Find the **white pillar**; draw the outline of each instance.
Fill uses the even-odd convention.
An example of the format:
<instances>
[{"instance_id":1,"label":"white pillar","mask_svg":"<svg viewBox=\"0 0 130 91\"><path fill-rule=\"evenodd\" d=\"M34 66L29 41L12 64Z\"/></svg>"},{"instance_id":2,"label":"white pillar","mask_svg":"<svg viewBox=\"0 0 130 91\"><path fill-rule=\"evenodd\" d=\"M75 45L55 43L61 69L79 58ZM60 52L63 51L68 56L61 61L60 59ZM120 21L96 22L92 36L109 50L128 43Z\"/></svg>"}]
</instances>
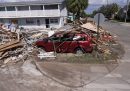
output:
<instances>
[{"instance_id":1,"label":"white pillar","mask_svg":"<svg viewBox=\"0 0 130 91\"><path fill-rule=\"evenodd\" d=\"M7 11L7 7L5 7L5 11Z\"/></svg>"},{"instance_id":2,"label":"white pillar","mask_svg":"<svg viewBox=\"0 0 130 91\"><path fill-rule=\"evenodd\" d=\"M6 15L4 16L7 16L8 15L7 12L7 7L5 7L5 9Z\"/></svg>"},{"instance_id":3,"label":"white pillar","mask_svg":"<svg viewBox=\"0 0 130 91\"><path fill-rule=\"evenodd\" d=\"M60 4L58 4L58 10L60 10Z\"/></svg>"},{"instance_id":4,"label":"white pillar","mask_svg":"<svg viewBox=\"0 0 130 91\"><path fill-rule=\"evenodd\" d=\"M18 11L17 6L15 6L15 11Z\"/></svg>"},{"instance_id":5,"label":"white pillar","mask_svg":"<svg viewBox=\"0 0 130 91\"><path fill-rule=\"evenodd\" d=\"M59 27L62 27L63 25L63 17L60 17L58 18L59 22Z\"/></svg>"},{"instance_id":6,"label":"white pillar","mask_svg":"<svg viewBox=\"0 0 130 91\"><path fill-rule=\"evenodd\" d=\"M31 8L32 7L28 6L29 7L30 17L31 15Z\"/></svg>"},{"instance_id":7,"label":"white pillar","mask_svg":"<svg viewBox=\"0 0 130 91\"><path fill-rule=\"evenodd\" d=\"M43 4L43 11L45 9Z\"/></svg>"},{"instance_id":8,"label":"white pillar","mask_svg":"<svg viewBox=\"0 0 130 91\"><path fill-rule=\"evenodd\" d=\"M30 8L32 7L28 6L29 7L29 11L32 9Z\"/></svg>"},{"instance_id":9,"label":"white pillar","mask_svg":"<svg viewBox=\"0 0 130 91\"><path fill-rule=\"evenodd\" d=\"M15 8L16 15L17 17L17 12L18 10L16 5Z\"/></svg>"}]
</instances>

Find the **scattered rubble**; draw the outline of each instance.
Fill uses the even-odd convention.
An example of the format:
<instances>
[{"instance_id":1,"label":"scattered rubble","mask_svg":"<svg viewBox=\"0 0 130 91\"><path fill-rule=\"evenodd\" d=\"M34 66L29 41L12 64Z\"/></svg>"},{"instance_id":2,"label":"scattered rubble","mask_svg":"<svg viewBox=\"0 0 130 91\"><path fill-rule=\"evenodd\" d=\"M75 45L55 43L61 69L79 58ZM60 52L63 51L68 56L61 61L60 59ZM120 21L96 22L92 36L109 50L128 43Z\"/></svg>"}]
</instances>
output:
<instances>
[{"instance_id":1,"label":"scattered rubble","mask_svg":"<svg viewBox=\"0 0 130 91\"><path fill-rule=\"evenodd\" d=\"M56 58L55 53L53 52L44 52L46 53L40 52L38 55L38 56L40 59L49 58Z\"/></svg>"},{"instance_id":2,"label":"scattered rubble","mask_svg":"<svg viewBox=\"0 0 130 91\"><path fill-rule=\"evenodd\" d=\"M29 30L25 30L17 29L15 31L11 31L11 30L6 28L3 24L0 24L0 66L5 67L2 65L5 65L11 62L16 63L20 61L24 62L25 60L26 62L26 57L33 52L33 50L37 49L35 46L35 42L40 39L42 39L48 37L48 30L31 30L31 33ZM110 47L112 45L118 44L116 42L116 38L113 36L107 31L106 31L100 27L100 31L98 32L97 33L97 28L95 24L91 22L89 23L87 23L83 24L80 20L80 22L73 24L67 25L67 27L61 28L56 30L52 30L56 33L63 33L61 34L68 33L84 33L90 36L92 39L94 50L98 52L99 53L101 53L106 56L106 55L110 55L112 52L112 51ZM43 52L39 51L39 54L35 54L41 59L50 57L56 58L56 56L55 52ZM50 32L49 35L50 37L52 34L52 32Z\"/></svg>"}]
</instances>

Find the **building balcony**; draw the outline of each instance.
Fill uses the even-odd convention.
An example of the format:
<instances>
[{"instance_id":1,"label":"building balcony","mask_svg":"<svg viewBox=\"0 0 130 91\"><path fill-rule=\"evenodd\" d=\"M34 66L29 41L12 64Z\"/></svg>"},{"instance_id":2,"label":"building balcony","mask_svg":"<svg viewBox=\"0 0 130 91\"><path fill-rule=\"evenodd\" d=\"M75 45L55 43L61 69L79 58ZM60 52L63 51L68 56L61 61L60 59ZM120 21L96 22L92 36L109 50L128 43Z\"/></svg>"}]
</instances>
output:
<instances>
[{"instance_id":1,"label":"building balcony","mask_svg":"<svg viewBox=\"0 0 130 91\"><path fill-rule=\"evenodd\" d=\"M21 18L34 17L60 17L61 16L60 11L61 10L31 10L29 11L0 11L0 18Z\"/></svg>"}]
</instances>

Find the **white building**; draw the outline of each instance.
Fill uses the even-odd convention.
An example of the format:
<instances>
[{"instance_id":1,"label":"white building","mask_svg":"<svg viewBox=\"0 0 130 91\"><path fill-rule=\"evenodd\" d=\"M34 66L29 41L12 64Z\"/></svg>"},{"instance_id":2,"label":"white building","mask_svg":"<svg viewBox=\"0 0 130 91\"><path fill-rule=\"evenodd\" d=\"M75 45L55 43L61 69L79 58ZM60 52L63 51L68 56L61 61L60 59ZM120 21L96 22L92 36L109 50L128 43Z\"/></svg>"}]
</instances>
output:
<instances>
[{"instance_id":1,"label":"white building","mask_svg":"<svg viewBox=\"0 0 130 91\"><path fill-rule=\"evenodd\" d=\"M0 2L0 22L5 23L15 23L19 25L20 27L29 28L34 28L32 27L39 28L59 28L63 26L65 22L65 20L67 16L67 10L65 4L65 0L38 0L36 1L27 1L11 2Z\"/></svg>"}]
</instances>

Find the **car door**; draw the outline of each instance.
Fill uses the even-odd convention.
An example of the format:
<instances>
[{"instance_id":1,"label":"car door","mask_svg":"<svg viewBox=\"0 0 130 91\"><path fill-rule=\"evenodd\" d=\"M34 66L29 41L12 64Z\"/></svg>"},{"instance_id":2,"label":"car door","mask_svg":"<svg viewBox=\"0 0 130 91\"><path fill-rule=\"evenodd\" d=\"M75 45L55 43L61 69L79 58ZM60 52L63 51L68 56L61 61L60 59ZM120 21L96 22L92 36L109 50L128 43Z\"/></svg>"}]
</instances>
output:
<instances>
[{"instance_id":1,"label":"car door","mask_svg":"<svg viewBox=\"0 0 130 91\"><path fill-rule=\"evenodd\" d=\"M60 37L52 37L48 40L50 40L50 44L47 46L51 45L51 50L56 52L60 52L59 46L60 44Z\"/></svg>"},{"instance_id":2,"label":"car door","mask_svg":"<svg viewBox=\"0 0 130 91\"><path fill-rule=\"evenodd\" d=\"M71 45L72 41L65 41L61 43L59 47L60 52L63 53L68 53L69 51L69 49Z\"/></svg>"},{"instance_id":3,"label":"car door","mask_svg":"<svg viewBox=\"0 0 130 91\"><path fill-rule=\"evenodd\" d=\"M68 53L69 52L69 48L70 48L72 42L72 38L70 37L63 37L61 38L59 44L60 42L58 49L60 53Z\"/></svg>"}]
</instances>

